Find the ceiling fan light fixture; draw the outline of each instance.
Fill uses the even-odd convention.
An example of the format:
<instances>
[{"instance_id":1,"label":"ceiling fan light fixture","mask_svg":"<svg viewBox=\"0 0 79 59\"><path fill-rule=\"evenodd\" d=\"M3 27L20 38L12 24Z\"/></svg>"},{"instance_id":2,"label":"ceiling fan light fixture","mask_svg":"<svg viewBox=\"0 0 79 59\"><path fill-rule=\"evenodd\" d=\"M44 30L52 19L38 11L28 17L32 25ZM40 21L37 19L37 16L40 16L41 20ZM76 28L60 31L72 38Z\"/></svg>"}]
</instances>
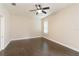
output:
<instances>
[{"instance_id":1,"label":"ceiling fan light fixture","mask_svg":"<svg viewBox=\"0 0 79 59\"><path fill-rule=\"evenodd\" d=\"M37 10L38 13L42 13L42 10Z\"/></svg>"},{"instance_id":2,"label":"ceiling fan light fixture","mask_svg":"<svg viewBox=\"0 0 79 59\"><path fill-rule=\"evenodd\" d=\"M40 9L40 7L37 7L37 9Z\"/></svg>"},{"instance_id":3,"label":"ceiling fan light fixture","mask_svg":"<svg viewBox=\"0 0 79 59\"><path fill-rule=\"evenodd\" d=\"M37 15L42 13L47 14L47 12L43 10L51 9L48 7L43 7L42 9L42 6L37 4L35 4L36 9L30 11L35 11L36 12L36 16Z\"/></svg>"}]
</instances>

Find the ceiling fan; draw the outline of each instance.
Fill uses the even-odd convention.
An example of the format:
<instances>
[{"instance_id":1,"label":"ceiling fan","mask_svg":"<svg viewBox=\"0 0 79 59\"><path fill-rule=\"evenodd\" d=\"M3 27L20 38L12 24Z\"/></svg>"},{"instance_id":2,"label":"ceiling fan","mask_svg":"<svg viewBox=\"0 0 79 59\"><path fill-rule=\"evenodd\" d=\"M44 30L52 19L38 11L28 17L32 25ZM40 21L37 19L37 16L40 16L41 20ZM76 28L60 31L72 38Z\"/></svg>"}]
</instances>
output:
<instances>
[{"instance_id":1,"label":"ceiling fan","mask_svg":"<svg viewBox=\"0 0 79 59\"><path fill-rule=\"evenodd\" d=\"M43 10L51 9L49 8L51 7L46 7L42 8L42 6L38 4L35 4L36 9L32 10L30 10L31 12L33 11L37 12L36 13L37 16L40 12L41 13L47 14L47 12Z\"/></svg>"},{"instance_id":2,"label":"ceiling fan","mask_svg":"<svg viewBox=\"0 0 79 59\"><path fill-rule=\"evenodd\" d=\"M43 10L51 9L49 8L51 7L45 7L41 8L43 7L39 4L35 4L36 9L32 10L30 10L31 12L35 11L37 16L40 12L41 13L47 14L47 12ZM10 3L14 6L16 6L16 3Z\"/></svg>"}]
</instances>

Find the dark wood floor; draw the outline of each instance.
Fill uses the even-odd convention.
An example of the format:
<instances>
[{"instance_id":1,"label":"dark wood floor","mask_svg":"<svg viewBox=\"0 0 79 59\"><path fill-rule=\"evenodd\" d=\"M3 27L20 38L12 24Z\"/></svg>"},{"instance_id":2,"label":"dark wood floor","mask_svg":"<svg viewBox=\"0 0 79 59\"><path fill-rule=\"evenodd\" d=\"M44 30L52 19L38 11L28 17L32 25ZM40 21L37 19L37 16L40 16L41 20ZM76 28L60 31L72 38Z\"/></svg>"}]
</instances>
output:
<instances>
[{"instance_id":1,"label":"dark wood floor","mask_svg":"<svg viewBox=\"0 0 79 59\"><path fill-rule=\"evenodd\" d=\"M56 43L50 41L44 38L32 38L34 39L30 39L26 40L28 39L24 40L20 40L12 41L6 48L6 49L0 52L0 55L5 56L79 56L79 53L68 48L60 45Z\"/></svg>"}]
</instances>

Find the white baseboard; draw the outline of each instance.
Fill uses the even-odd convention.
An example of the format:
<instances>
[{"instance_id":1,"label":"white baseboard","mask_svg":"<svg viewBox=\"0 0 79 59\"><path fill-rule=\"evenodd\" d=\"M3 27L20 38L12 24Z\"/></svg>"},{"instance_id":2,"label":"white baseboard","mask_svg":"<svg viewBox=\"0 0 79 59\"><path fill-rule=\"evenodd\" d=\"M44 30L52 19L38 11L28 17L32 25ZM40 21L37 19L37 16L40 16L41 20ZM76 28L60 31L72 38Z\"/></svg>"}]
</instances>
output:
<instances>
[{"instance_id":1,"label":"white baseboard","mask_svg":"<svg viewBox=\"0 0 79 59\"><path fill-rule=\"evenodd\" d=\"M19 40L23 40L21 39L25 40L23 39L29 39L34 38L43 37L41 36L38 36L34 37L29 37L19 38L11 39L12 41Z\"/></svg>"},{"instance_id":2,"label":"white baseboard","mask_svg":"<svg viewBox=\"0 0 79 59\"><path fill-rule=\"evenodd\" d=\"M10 42L6 42L8 43L4 45L0 50L1 51L5 49L11 41L8 41Z\"/></svg>"},{"instance_id":3,"label":"white baseboard","mask_svg":"<svg viewBox=\"0 0 79 59\"><path fill-rule=\"evenodd\" d=\"M25 39L36 38L40 37L42 36L37 36L35 37L30 37L26 38L25 36L25 38L21 38L11 39L12 40L8 42L6 42L8 43L4 45L0 50L1 51L5 49L11 41L19 40Z\"/></svg>"},{"instance_id":4,"label":"white baseboard","mask_svg":"<svg viewBox=\"0 0 79 59\"><path fill-rule=\"evenodd\" d=\"M74 48L67 45L59 42L55 40L52 39L54 38L43 36L45 38L51 41L59 44L66 47L78 52L79 52L79 49Z\"/></svg>"}]
</instances>

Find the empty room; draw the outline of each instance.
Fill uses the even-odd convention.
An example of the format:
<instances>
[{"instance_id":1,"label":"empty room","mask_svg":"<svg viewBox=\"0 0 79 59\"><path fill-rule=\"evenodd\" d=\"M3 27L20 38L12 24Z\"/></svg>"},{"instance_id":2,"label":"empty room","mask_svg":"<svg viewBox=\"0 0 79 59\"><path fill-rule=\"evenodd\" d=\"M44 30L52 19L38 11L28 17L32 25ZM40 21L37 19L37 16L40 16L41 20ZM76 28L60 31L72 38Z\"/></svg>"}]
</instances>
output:
<instances>
[{"instance_id":1,"label":"empty room","mask_svg":"<svg viewBox=\"0 0 79 59\"><path fill-rule=\"evenodd\" d=\"M0 56L79 56L79 4L77 3L0 3Z\"/></svg>"}]
</instances>

